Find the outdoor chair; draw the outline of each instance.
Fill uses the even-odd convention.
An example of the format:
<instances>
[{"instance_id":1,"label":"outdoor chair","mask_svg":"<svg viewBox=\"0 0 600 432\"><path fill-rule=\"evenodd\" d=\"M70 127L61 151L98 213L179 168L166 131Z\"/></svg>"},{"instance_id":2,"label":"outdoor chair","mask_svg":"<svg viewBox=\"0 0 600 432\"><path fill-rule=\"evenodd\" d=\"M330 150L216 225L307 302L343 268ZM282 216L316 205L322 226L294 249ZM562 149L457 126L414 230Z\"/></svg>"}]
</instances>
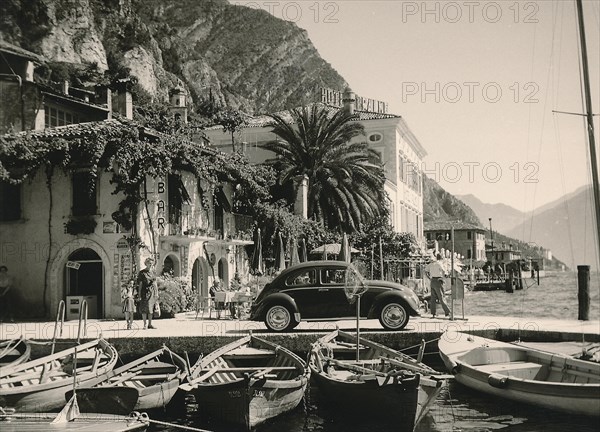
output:
<instances>
[{"instance_id":1,"label":"outdoor chair","mask_svg":"<svg viewBox=\"0 0 600 432\"><path fill-rule=\"evenodd\" d=\"M200 296L197 298L196 309L196 320L201 312L201 319L204 319L204 315L207 310L209 314L209 319L212 318L212 312L214 308L214 301L212 297L208 296Z\"/></svg>"}]
</instances>

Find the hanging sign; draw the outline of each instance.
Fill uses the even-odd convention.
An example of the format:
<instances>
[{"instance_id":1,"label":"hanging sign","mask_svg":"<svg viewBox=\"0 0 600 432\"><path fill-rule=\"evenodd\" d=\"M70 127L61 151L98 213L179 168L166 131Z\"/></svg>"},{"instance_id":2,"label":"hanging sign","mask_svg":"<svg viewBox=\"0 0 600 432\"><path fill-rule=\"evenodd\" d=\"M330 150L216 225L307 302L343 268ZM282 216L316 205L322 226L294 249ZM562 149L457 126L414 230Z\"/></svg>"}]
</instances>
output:
<instances>
[{"instance_id":1,"label":"hanging sign","mask_svg":"<svg viewBox=\"0 0 600 432\"><path fill-rule=\"evenodd\" d=\"M118 240L116 244L116 248L120 251L126 250L129 249L129 245L126 239L124 238L122 238Z\"/></svg>"},{"instance_id":2,"label":"hanging sign","mask_svg":"<svg viewBox=\"0 0 600 432\"><path fill-rule=\"evenodd\" d=\"M66 267L69 268L71 268L77 270L79 269L81 264L77 262L69 261L67 261Z\"/></svg>"}]
</instances>

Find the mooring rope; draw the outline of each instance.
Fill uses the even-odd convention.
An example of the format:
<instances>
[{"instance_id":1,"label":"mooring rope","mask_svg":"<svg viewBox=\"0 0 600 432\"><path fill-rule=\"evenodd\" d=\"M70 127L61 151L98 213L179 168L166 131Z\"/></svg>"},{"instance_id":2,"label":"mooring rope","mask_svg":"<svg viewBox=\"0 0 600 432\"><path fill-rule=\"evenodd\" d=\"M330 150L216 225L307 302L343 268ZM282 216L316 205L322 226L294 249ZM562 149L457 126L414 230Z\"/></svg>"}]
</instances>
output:
<instances>
[{"instance_id":1,"label":"mooring rope","mask_svg":"<svg viewBox=\"0 0 600 432\"><path fill-rule=\"evenodd\" d=\"M419 344L411 346L399 350L397 351L401 352L416 348L421 346L421 343L419 343ZM425 341L425 345L426 344L437 341L441 339L441 337L440 337L427 341Z\"/></svg>"},{"instance_id":2,"label":"mooring rope","mask_svg":"<svg viewBox=\"0 0 600 432\"><path fill-rule=\"evenodd\" d=\"M212 432L204 429L196 428L190 426L186 426L173 423L156 420L149 418L146 413L141 413L135 412L130 415L131 418L156 424L164 426L174 427L174 428L193 431L198 432Z\"/></svg>"},{"instance_id":3,"label":"mooring rope","mask_svg":"<svg viewBox=\"0 0 600 432\"><path fill-rule=\"evenodd\" d=\"M193 431L200 432L212 432L207 430L193 427L175 424L173 423L160 421L148 418L147 421L164 426L168 426L180 429Z\"/></svg>"}]
</instances>

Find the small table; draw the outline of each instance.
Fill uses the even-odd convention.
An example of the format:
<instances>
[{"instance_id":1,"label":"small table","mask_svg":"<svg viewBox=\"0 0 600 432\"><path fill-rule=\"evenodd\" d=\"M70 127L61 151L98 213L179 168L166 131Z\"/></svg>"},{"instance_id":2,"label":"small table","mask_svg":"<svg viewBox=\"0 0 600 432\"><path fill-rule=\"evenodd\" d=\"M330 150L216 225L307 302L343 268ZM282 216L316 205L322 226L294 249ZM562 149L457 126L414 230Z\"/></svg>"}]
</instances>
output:
<instances>
[{"instance_id":1,"label":"small table","mask_svg":"<svg viewBox=\"0 0 600 432\"><path fill-rule=\"evenodd\" d=\"M228 303L229 303L235 300L234 299L236 292L226 291L220 291L215 293L215 302Z\"/></svg>"},{"instance_id":2,"label":"small table","mask_svg":"<svg viewBox=\"0 0 600 432\"><path fill-rule=\"evenodd\" d=\"M214 300L216 304L220 303L224 305L224 311L230 310L230 314L232 312L231 307L234 306L236 310L238 319L240 318L242 308L243 304L251 302L253 298L252 294L247 294L242 292L230 291L220 291L215 293L215 297ZM221 310L217 309L218 317L220 317L220 311Z\"/></svg>"}]
</instances>

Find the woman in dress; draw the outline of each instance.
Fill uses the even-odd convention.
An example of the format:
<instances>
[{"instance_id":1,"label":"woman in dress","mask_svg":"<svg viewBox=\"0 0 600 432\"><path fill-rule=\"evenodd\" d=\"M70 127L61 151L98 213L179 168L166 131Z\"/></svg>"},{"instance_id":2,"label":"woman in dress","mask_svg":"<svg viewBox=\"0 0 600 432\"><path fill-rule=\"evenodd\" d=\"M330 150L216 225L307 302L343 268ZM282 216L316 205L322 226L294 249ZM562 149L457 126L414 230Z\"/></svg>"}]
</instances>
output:
<instances>
[{"instance_id":1,"label":"woman in dress","mask_svg":"<svg viewBox=\"0 0 600 432\"><path fill-rule=\"evenodd\" d=\"M146 268L142 270L138 273L137 282L139 302L139 310L142 316L143 322L143 329L153 329L157 328L152 325L152 318L155 304L158 300L158 289L154 267L155 264L153 259L149 257L145 261ZM147 320L148 325L145 324Z\"/></svg>"}]
</instances>

